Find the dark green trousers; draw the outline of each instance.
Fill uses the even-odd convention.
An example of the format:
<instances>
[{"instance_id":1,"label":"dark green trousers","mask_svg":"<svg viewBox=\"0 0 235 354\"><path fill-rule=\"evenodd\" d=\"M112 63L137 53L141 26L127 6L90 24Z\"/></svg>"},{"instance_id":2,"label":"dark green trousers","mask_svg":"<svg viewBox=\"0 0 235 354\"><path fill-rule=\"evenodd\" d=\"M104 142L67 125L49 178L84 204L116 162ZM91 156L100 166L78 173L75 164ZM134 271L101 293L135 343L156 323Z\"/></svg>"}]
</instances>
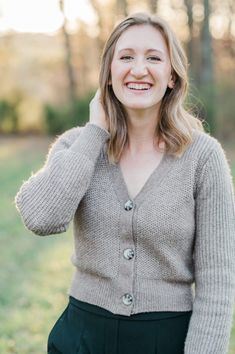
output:
<instances>
[{"instance_id":1,"label":"dark green trousers","mask_svg":"<svg viewBox=\"0 0 235 354\"><path fill-rule=\"evenodd\" d=\"M78 300L70 296L68 305L53 327L49 335L48 342L48 353L51 354L150 354L184 354L184 344L192 311L182 312L152 312L136 314L130 316L116 315L100 307L84 302Z\"/></svg>"}]
</instances>

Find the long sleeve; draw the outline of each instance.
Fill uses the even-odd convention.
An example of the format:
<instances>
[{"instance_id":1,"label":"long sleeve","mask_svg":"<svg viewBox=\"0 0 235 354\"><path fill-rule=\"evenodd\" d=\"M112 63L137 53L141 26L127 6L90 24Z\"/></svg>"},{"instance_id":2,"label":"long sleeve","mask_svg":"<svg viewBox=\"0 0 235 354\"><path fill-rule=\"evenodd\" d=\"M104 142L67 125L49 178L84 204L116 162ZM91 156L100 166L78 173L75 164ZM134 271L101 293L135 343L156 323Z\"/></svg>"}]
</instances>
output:
<instances>
[{"instance_id":1,"label":"long sleeve","mask_svg":"<svg viewBox=\"0 0 235 354\"><path fill-rule=\"evenodd\" d=\"M235 219L234 192L231 171L221 144L218 141L209 156L201 171L197 188L195 213L196 229L194 249L195 295L193 309L185 344L185 354L227 354L228 350L233 317L235 285Z\"/></svg>"},{"instance_id":2,"label":"long sleeve","mask_svg":"<svg viewBox=\"0 0 235 354\"><path fill-rule=\"evenodd\" d=\"M95 165L103 145L109 137L109 133L97 125L88 122L84 127L73 128L67 131L58 138L52 146L49 152L44 166L36 173L23 183L15 198L15 203L17 208L21 215L24 225L30 230L36 234L41 235L47 235L65 232L76 211L78 205L88 188L94 171Z\"/></svg>"}]
</instances>

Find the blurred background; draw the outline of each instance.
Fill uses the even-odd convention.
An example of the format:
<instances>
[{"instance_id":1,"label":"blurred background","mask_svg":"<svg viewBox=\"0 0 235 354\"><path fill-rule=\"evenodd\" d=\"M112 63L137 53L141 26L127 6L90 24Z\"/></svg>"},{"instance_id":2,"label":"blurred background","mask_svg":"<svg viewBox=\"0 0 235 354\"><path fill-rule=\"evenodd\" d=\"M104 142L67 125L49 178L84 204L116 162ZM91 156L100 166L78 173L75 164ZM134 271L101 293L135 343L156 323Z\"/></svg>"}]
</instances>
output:
<instances>
[{"instance_id":1,"label":"blurred background","mask_svg":"<svg viewBox=\"0 0 235 354\"><path fill-rule=\"evenodd\" d=\"M0 245L1 249L0 268L0 353L40 354L45 353L48 333L67 303L67 290L70 284L73 268L69 261L73 246L71 226L66 233L43 238L34 235L25 229L14 205L14 197L23 182L43 165L49 147L57 135L74 126L83 125L88 120L89 102L97 89L100 58L105 41L114 25L125 16L138 11L157 13L167 20L179 37L187 53L189 60L190 89L186 105L204 120L205 130L219 140L224 148L235 180L235 0L150 0L146 1L122 0L0 0L0 197ZM235 354L235 321L234 319L229 354Z\"/></svg>"}]
</instances>

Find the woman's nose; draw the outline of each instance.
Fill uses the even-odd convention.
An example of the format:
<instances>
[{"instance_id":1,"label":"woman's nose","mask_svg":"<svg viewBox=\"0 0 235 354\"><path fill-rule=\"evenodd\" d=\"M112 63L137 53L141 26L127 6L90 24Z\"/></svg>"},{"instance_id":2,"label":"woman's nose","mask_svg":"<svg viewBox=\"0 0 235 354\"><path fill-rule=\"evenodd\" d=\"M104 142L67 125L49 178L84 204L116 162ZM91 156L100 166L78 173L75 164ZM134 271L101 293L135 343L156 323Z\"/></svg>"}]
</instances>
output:
<instances>
[{"instance_id":1,"label":"woman's nose","mask_svg":"<svg viewBox=\"0 0 235 354\"><path fill-rule=\"evenodd\" d=\"M131 69L131 74L137 76L143 76L147 74L148 73L146 65L146 63L142 61L137 61L139 62L135 61L137 62L133 62L133 65Z\"/></svg>"}]
</instances>

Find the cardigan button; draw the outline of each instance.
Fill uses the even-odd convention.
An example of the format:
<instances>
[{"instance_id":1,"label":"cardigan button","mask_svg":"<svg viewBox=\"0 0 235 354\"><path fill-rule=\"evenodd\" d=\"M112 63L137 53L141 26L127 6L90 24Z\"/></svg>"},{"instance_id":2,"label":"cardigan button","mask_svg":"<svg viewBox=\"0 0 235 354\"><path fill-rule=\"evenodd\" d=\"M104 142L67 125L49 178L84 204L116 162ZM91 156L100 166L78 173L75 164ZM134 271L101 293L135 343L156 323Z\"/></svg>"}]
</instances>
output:
<instances>
[{"instance_id":1,"label":"cardigan button","mask_svg":"<svg viewBox=\"0 0 235 354\"><path fill-rule=\"evenodd\" d=\"M133 258L134 256L134 251L131 249L125 249L124 252L124 257L129 260Z\"/></svg>"},{"instance_id":2,"label":"cardigan button","mask_svg":"<svg viewBox=\"0 0 235 354\"><path fill-rule=\"evenodd\" d=\"M133 206L133 202L130 200L129 200L125 203L124 207L126 211L127 209L127 211L132 210Z\"/></svg>"},{"instance_id":3,"label":"cardigan button","mask_svg":"<svg viewBox=\"0 0 235 354\"><path fill-rule=\"evenodd\" d=\"M127 293L123 295L122 300L125 305L129 305L133 302L133 298L131 294Z\"/></svg>"}]
</instances>

